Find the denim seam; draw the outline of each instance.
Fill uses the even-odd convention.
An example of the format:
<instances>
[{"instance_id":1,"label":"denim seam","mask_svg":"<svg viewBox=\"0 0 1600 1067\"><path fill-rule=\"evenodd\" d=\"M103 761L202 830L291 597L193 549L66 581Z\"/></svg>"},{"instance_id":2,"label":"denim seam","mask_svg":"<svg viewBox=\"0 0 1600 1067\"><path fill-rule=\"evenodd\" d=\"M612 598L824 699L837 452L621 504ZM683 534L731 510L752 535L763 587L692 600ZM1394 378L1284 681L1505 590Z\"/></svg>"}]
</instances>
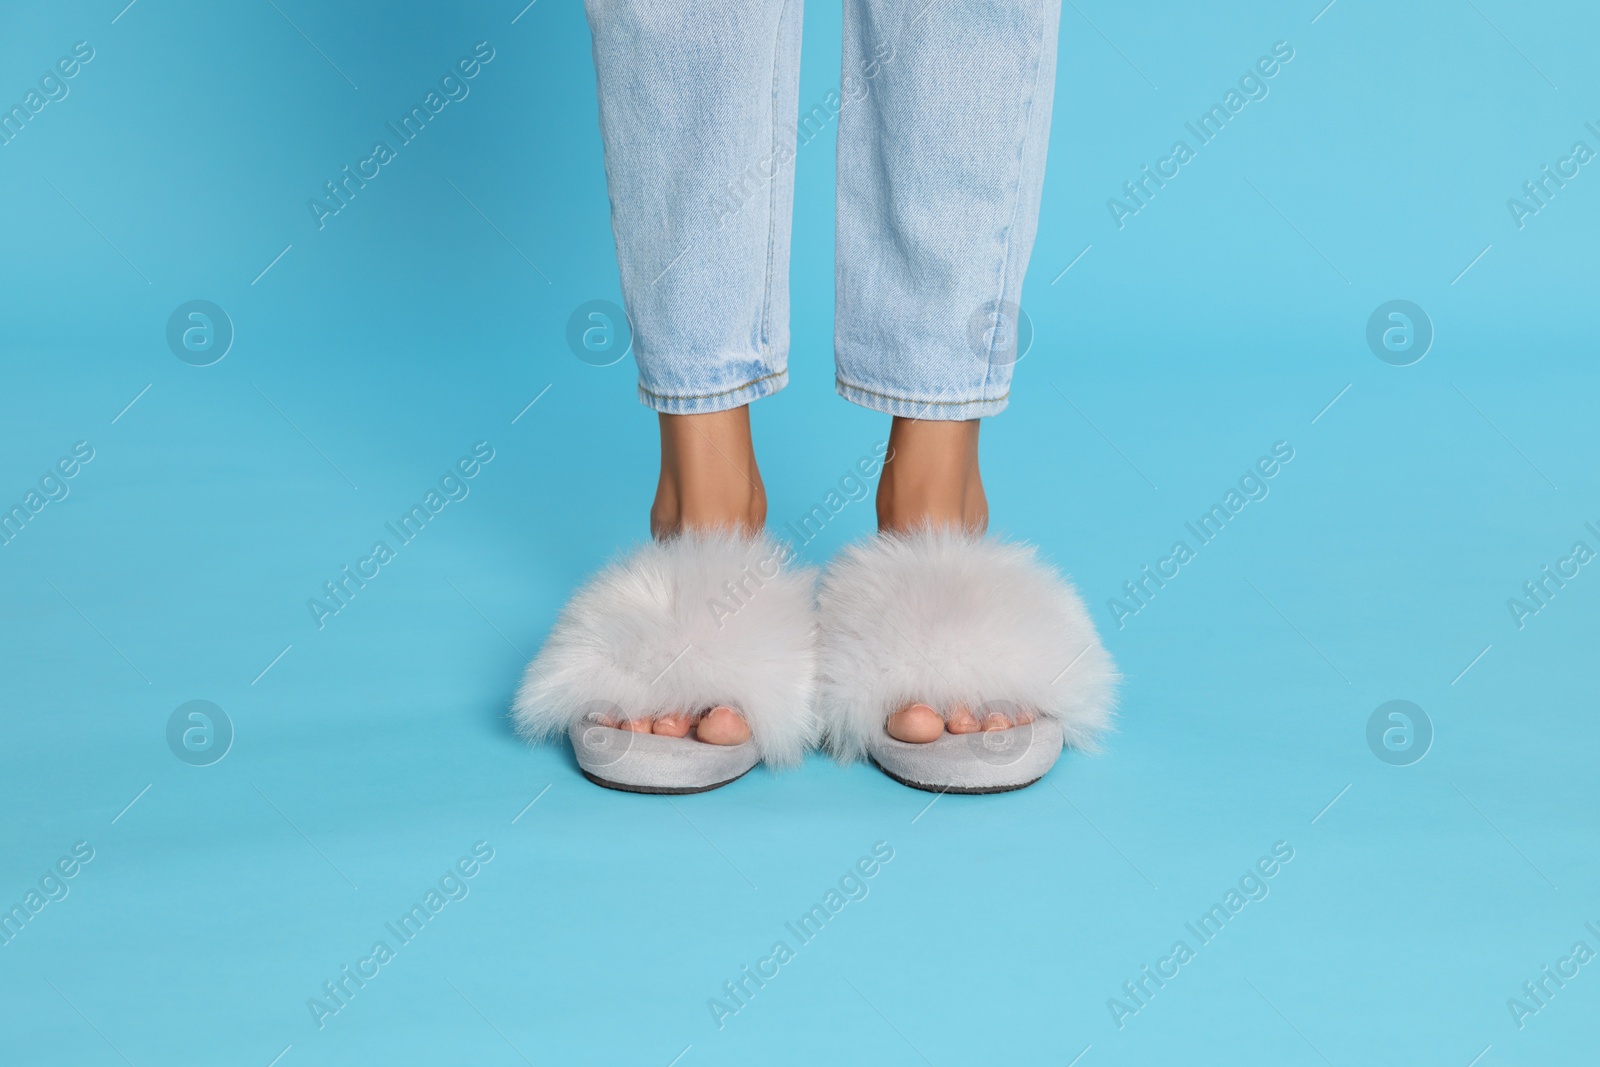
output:
<instances>
[{"instance_id":1,"label":"denim seam","mask_svg":"<svg viewBox=\"0 0 1600 1067\"><path fill-rule=\"evenodd\" d=\"M649 397L660 400L691 400L712 399L738 392L764 381L779 377L787 374L786 368L750 380L738 386L717 392L708 394L674 395L657 393L647 388L641 382L638 386L639 391Z\"/></svg>"},{"instance_id":2,"label":"denim seam","mask_svg":"<svg viewBox=\"0 0 1600 1067\"><path fill-rule=\"evenodd\" d=\"M769 222L768 251L759 337L760 349L764 355L770 351L771 321L771 300L775 252L778 205L778 180L775 172L769 187ZM779 131L779 118L778 111L782 70L782 51L785 21L791 0L784 0L777 19L773 55L773 71L771 101L772 138L771 145L774 161L777 157Z\"/></svg>"},{"instance_id":3,"label":"denim seam","mask_svg":"<svg viewBox=\"0 0 1600 1067\"><path fill-rule=\"evenodd\" d=\"M879 392L850 382L836 375L836 383L851 390L884 399L927 406L961 406L982 403L995 402L1009 398L1009 390L1001 396L993 398L983 397L961 400L951 400L947 401L937 400L928 401Z\"/></svg>"},{"instance_id":4,"label":"denim seam","mask_svg":"<svg viewBox=\"0 0 1600 1067\"><path fill-rule=\"evenodd\" d=\"M1044 47L1042 41L1035 52L1035 71L1031 90L1024 104L1024 115L1018 149L1016 176L1013 192L1013 213L1005 231L1004 248L999 266L998 289L993 311L997 317L1003 314L1002 303L1006 293L1006 277L1011 255L1011 243L1021 202L1021 193L1029 136L1031 132L1034 113L1034 104L1039 92L1039 80L1042 75ZM995 346L999 338L999 329L991 330L990 349L985 354L985 371L983 388L986 393L992 376ZM1049 19L1044 18L1040 37L1048 31Z\"/></svg>"}]
</instances>

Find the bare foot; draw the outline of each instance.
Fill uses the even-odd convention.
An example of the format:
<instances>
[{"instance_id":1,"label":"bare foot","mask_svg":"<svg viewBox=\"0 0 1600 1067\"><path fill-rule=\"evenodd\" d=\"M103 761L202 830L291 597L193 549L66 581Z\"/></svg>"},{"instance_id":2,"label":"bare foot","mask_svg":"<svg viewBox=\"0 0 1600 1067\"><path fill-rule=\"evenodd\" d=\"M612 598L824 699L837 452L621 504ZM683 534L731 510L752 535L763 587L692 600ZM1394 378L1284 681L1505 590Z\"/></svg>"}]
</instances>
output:
<instances>
[{"instance_id":1,"label":"bare foot","mask_svg":"<svg viewBox=\"0 0 1600 1067\"><path fill-rule=\"evenodd\" d=\"M748 406L701 415L659 415L661 467L656 496L650 511L651 534L659 541L690 528L724 528L756 533L764 526L767 504L751 437Z\"/></svg>"},{"instance_id":2,"label":"bare foot","mask_svg":"<svg viewBox=\"0 0 1600 1067\"><path fill-rule=\"evenodd\" d=\"M687 735L694 723L693 717L683 713L674 713L654 718L650 731L656 735L682 738Z\"/></svg>"},{"instance_id":3,"label":"bare foot","mask_svg":"<svg viewBox=\"0 0 1600 1067\"><path fill-rule=\"evenodd\" d=\"M891 428L888 456L879 485L876 501L880 532L909 532L925 526L958 527L979 535L987 529L988 509L980 475L978 454L979 420L957 421L918 420L896 417ZM946 733L961 735L1022 725L1034 720L1031 712L1023 711L1010 715L990 710L981 718L965 705L940 710L920 701L906 706L887 717L886 729L890 736L907 743L929 743Z\"/></svg>"},{"instance_id":4,"label":"bare foot","mask_svg":"<svg viewBox=\"0 0 1600 1067\"><path fill-rule=\"evenodd\" d=\"M760 531L766 519L766 499L751 438L748 406L701 415L660 415L661 469L656 496L649 513L652 536L661 541L689 529L728 529L752 534ZM739 745L750 738L749 725L733 707L721 705L713 708L679 712L609 724L625 730L677 738L691 737L706 744Z\"/></svg>"},{"instance_id":5,"label":"bare foot","mask_svg":"<svg viewBox=\"0 0 1600 1067\"><path fill-rule=\"evenodd\" d=\"M947 732L956 736L1009 728L1033 722L1034 714L1024 711L1009 715L993 711L980 720L967 707L957 706L944 715L925 703L914 703L888 716L885 729L891 737L904 742L920 744L932 742Z\"/></svg>"},{"instance_id":6,"label":"bare foot","mask_svg":"<svg viewBox=\"0 0 1600 1067\"><path fill-rule=\"evenodd\" d=\"M719 745L734 745L741 744L750 738L750 730L746 721L733 709L727 706L718 706L704 713L696 725L696 737L702 742Z\"/></svg>"},{"instance_id":7,"label":"bare foot","mask_svg":"<svg viewBox=\"0 0 1600 1067\"><path fill-rule=\"evenodd\" d=\"M720 745L738 745L751 738L747 721L730 706L719 706L694 714L679 712L624 721L608 717L599 719L600 725L626 731L678 738L690 737L704 743Z\"/></svg>"},{"instance_id":8,"label":"bare foot","mask_svg":"<svg viewBox=\"0 0 1600 1067\"><path fill-rule=\"evenodd\" d=\"M924 525L960 527L980 534L987 528L988 508L980 476L978 456L979 420L957 421L932 421L895 417L891 428L888 455L879 484L876 501L879 529L885 532L906 532Z\"/></svg>"},{"instance_id":9,"label":"bare foot","mask_svg":"<svg viewBox=\"0 0 1600 1067\"><path fill-rule=\"evenodd\" d=\"M916 702L890 715L886 724L887 732L895 739L910 743L927 743L935 740L945 732L946 726L945 720L929 705Z\"/></svg>"}]
</instances>

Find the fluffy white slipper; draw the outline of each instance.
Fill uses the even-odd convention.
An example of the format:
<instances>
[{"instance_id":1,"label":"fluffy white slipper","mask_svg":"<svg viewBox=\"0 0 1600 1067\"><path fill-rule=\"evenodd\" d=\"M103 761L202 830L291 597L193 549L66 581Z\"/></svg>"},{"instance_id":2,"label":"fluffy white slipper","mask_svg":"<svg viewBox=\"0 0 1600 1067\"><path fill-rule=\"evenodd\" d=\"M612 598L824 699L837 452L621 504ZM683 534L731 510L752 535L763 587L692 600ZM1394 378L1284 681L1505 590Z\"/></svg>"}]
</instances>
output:
<instances>
[{"instance_id":1,"label":"fluffy white slipper","mask_svg":"<svg viewBox=\"0 0 1600 1067\"><path fill-rule=\"evenodd\" d=\"M598 784L631 791L673 793L702 791L734 780L760 761L776 766L796 764L819 731L812 708L815 688L814 572L791 565L792 550L784 543L730 533L695 532L643 546L599 572L566 606L539 654L527 667L513 707L519 732L533 740L568 731L583 773ZM716 746L693 739L643 734L597 725L602 719L628 721L676 712L696 713L718 705L731 706L748 721L752 738L740 746Z\"/></svg>"},{"instance_id":2,"label":"fluffy white slipper","mask_svg":"<svg viewBox=\"0 0 1600 1067\"><path fill-rule=\"evenodd\" d=\"M829 746L842 760L867 756L902 783L941 792L1001 792L1031 784L1049 770L1066 744L1090 750L1110 722L1117 674L1076 591L1029 546L978 538L951 530L929 530L907 535L882 535L844 549L824 574L819 595L820 704ZM980 719L995 710L1010 717L1027 710L1036 720L1009 730L944 736L926 745L893 740L884 729L889 714L918 701L946 714L961 704Z\"/></svg>"}]
</instances>

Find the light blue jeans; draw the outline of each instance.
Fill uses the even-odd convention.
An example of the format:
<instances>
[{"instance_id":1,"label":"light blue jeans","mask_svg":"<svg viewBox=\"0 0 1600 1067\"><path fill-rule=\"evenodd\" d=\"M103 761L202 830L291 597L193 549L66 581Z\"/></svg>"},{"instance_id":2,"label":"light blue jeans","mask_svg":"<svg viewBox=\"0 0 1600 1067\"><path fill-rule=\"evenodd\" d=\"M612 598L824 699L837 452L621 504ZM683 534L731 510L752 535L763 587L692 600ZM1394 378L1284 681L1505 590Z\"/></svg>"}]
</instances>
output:
<instances>
[{"instance_id":1,"label":"light blue jeans","mask_svg":"<svg viewBox=\"0 0 1600 1067\"><path fill-rule=\"evenodd\" d=\"M962 420L994 415L1005 408L1018 349L1018 304L1037 224L1051 114L1060 0L844 0L843 73L839 87L801 108L798 95L802 0L585 0L593 36L606 170L624 301L631 319L642 401L662 413L703 413L733 408L778 391L788 382L789 257L795 155L838 121L835 368L839 395L880 412L925 419Z\"/></svg>"}]
</instances>

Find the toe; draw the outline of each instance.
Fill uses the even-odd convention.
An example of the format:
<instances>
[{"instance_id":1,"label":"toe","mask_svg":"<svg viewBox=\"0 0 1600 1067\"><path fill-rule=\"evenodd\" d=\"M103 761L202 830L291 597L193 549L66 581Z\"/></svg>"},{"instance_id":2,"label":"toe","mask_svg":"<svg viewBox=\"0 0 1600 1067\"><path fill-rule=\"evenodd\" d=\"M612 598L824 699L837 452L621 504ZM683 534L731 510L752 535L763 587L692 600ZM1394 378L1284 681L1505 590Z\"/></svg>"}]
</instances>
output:
<instances>
[{"instance_id":1,"label":"toe","mask_svg":"<svg viewBox=\"0 0 1600 1067\"><path fill-rule=\"evenodd\" d=\"M691 719L686 713L675 712L657 717L654 721L652 732L657 735L681 738L686 736L691 726Z\"/></svg>"},{"instance_id":2,"label":"toe","mask_svg":"<svg viewBox=\"0 0 1600 1067\"><path fill-rule=\"evenodd\" d=\"M750 739L750 731L747 722L731 707L722 705L711 709L702 716L696 725L696 737L702 742L719 745L738 745Z\"/></svg>"},{"instance_id":3,"label":"toe","mask_svg":"<svg viewBox=\"0 0 1600 1067\"><path fill-rule=\"evenodd\" d=\"M958 706L952 710L949 717L947 727L952 734L966 734L975 733L980 730L980 722L966 706Z\"/></svg>"},{"instance_id":4,"label":"toe","mask_svg":"<svg viewBox=\"0 0 1600 1067\"><path fill-rule=\"evenodd\" d=\"M996 711L985 716L982 722L982 727L984 731L1009 729L1013 724L1010 718Z\"/></svg>"},{"instance_id":5,"label":"toe","mask_svg":"<svg viewBox=\"0 0 1600 1067\"><path fill-rule=\"evenodd\" d=\"M630 732L649 733L652 731L653 721L650 717L637 719L627 720L619 724L619 728Z\"/></svg>"},{"instance_id":6,"label":"toe","mask_svg":"<svg viewBox=\"0 0 1600 1067\"><path fill-rule=\"evenodd\" d=\"M944 732L945 724L941 716L929 705L920 703L910 705L890 715L886 724L886 729L890 736L903 742L921 744L934 741Z\"/></svg>"}]
</instances>

